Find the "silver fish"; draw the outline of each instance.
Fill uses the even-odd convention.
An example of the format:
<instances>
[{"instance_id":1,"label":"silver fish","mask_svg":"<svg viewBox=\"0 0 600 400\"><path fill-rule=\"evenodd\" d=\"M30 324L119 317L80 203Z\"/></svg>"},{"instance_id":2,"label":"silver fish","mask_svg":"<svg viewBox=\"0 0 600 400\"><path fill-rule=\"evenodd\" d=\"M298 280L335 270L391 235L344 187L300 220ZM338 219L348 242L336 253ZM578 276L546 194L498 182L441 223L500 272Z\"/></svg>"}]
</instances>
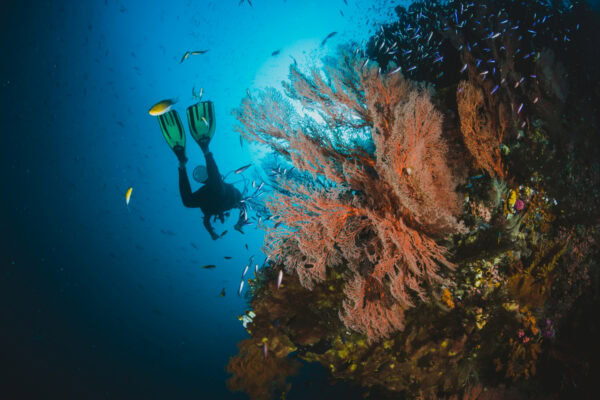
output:
<instances>
[{"instance_id":1,"label":"silver fish","mask_svg":"<svg viewBox=\"0 0 600 400\"><path fill-rule=\"evenodd\" d=\"M283 276L283 270L280 270L278 275L277 282L277 288L279 291L280 286L282 282Z\"/></svg>"},{"instance_id":2,"label":"silver fish","mask_svg":"<svg viewBox=\"0 0 600 400\"><path fill-rule=\"evenodd\" d=\"M394 74L400 71L401 71L402 66L398 66L398 67L387 73L387 76L389 76Z\"/></svg>"},{"instance_id":3,"label":"silver fish","mask_svg":"<svg viewBox=\"0 0 600 400\"><path fill-rule=\"evenodd\" d=\"M238 296L242 297L241 296L241 295L244 285L244 281L243 279L240 283L240 286L238 290Z\"/></svg>"},{"instance_id":4,"label":"silver fish","mask_svg":"<svg viewBox=\"0 0 600 400\"><path fill-rule=\"evenodd\" d=\"M234 171L235 174L239 174L246 170L247 169L251 166L252 166L252 164L248 164L248 165L243 166Z\"/></svg>"},{"instance_id":5,"label":"silver fish","mask_svg":"<svg viewBox=\"0 0 600 400\"><path fill-rule=\"evenodd\" d=\"M243 271L241 278L243 280L248 271L249 267L249 265L246 265Z\"/></svg>"}]
</instances>

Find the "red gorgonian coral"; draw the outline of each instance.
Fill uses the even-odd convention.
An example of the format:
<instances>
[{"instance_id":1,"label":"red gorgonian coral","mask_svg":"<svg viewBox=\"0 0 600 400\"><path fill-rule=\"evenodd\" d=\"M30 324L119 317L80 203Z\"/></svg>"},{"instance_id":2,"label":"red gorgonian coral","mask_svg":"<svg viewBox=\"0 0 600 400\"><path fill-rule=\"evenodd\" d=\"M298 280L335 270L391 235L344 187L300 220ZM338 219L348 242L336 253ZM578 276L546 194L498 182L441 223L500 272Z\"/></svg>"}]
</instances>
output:
<instances>
[{"instance_id":1,"label":"red gorgonian coral","mask_svg":"<svg viewBox=\"0 0 600 400\"><path fill-rule=\"evenodd\" d=\"M285 264L287 272L297 272L303 285L308 288L325 279L327 268L340 265L347 266L346 300L341 317L348 327L365 334L372 340L383 338L402 328L402 310L413 305L415 298L426 299L426 285L441 282L439 266L454 267L446 258L445 248L436 242L440 237L461 231L462 226L456 219L460 205L455 190L457 180L447 164L447 147L442 135L442 114L433 106L428 88L402 78L402 74L380 75L378 69L351 55L344 55L329 61L323 71L315 70L305 75L295 65L290 67L290 82L284 84L287 98L274 90L267 90L243 100L241 108L233 112L240 123L237 129L247 139L267 145L290 160L305 179L280 177L279 188L266 202L270 210L282 223L267 233L265 247L269 254ZM365 282L382 296L372 296L365 304L359 297L365 294Z\"/></svg>"}]
</instances>

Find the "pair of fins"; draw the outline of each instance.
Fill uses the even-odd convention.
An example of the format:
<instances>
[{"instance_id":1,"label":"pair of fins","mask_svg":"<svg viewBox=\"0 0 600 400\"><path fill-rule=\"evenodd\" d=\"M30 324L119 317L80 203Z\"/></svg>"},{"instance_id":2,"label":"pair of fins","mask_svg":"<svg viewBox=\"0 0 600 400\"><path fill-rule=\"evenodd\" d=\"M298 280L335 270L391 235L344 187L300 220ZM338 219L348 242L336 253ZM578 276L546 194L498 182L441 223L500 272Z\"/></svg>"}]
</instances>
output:
<instances>
[{"instance_id":1,"label":"pair of fins","mask_svg":"<svg viewBox=\"0 0 600 400\"><path fill-rule=\"evenodd\" d=\"M214 115L214 104L210 101L205 101L193 105L187 108L186 112L188 120L188 124L192 137L199 144L212 140L216 127L216 121ZM185 131L182 123L177 111L172 110L157 117L164 138L172 150L177 146L185 147Z\"/></svg>"}]
</instances>

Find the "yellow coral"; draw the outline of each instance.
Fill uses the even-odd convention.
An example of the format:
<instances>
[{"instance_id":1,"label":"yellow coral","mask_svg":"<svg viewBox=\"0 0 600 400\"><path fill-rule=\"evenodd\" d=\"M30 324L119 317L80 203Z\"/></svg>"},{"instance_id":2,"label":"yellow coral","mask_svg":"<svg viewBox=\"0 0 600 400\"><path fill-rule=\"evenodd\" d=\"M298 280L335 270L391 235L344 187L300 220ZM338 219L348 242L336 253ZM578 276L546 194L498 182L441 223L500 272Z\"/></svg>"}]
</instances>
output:
<instances>
[{"instance_id":1,"label":"yellow coral","mask_svg":"<svg viewBox=\"0 0 600 400\"><path fill-rule=\"evenodd\" d=\"M507 202L509 210L513 211L512 210L516 202L517 198L517 194L515 190L511 190L509 197Z\"/></svg>"},{"instance_id":2,"label":"yellow coral","mask_svg":"<svg viewBox=\"0 0 600 400\"><path fill-rule=\"evenodd\" d=\"M442 294L442 301L451 309L455 307L455 305L453 301L451 292L446 288L444 288Z\"/></svg>"},{"instance_id":3,"label":"yellow coral","mask_svg":"<svg viewBox=\"0 0 600 400\"><path fill-rule=\"evenodd\" d=\"M343 348L342 350L338 350L337 354L338 356L339 357L343 359L348 357L349 353L347 349L348 348Z\"/></svg>"}]
</instances>

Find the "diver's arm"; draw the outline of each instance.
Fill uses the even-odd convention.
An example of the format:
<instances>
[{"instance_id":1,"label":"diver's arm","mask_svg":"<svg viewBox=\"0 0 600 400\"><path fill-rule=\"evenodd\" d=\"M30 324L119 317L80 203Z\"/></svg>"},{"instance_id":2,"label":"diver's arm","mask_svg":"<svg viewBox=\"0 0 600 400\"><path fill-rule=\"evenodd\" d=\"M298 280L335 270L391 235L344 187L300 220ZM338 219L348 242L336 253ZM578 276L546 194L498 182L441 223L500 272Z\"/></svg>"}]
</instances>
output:
<instances>
[{"instance_id":1,"label":"diver's arm","mask_svg":"<svg viewBox=\"0 0 600 400\"><path fill-rule=\"evenodd\" d=\"M178 169L179 173L179 186L181 198L183 203L185 207L195 207L194 203L191 188L186 169L185 164L180 164Z\"/></svg>"},{"instance_id":2,"label":"diver's arm","mask_svg":"<svg viewBox=\"0 0 600 400\"><path fill-rule=\"evenodd\" d=\"M212 240L216 240L220 237L214 232L214 230L211 224L210 223L210 215L204 215L204 217L203 222L206 229L211 236Z\"/></svg>"},{"instance_id":3,"label":"diver's arm","mask_svg":"<svg viewBox=\"0 0 600 400\"><path fill-rule=\"evenodd\" d=\"M237 223L235 224L234 228L238 231L243 234L244 233L242 229L243 226L246 221L246 212L244 207L242 206L239 207L240 211Z\"/></svg>"}]
</instances>

